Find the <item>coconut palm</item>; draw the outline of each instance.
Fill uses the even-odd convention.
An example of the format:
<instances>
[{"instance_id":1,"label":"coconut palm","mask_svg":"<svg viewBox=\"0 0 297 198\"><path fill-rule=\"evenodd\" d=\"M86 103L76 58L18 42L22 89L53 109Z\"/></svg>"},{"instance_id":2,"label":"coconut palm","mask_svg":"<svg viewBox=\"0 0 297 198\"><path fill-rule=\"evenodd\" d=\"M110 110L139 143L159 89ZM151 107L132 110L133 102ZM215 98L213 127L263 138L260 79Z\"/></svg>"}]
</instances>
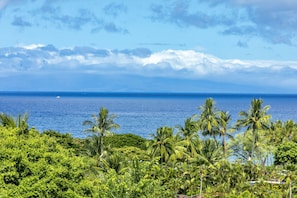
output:
<instances>
[{"instance_id":1,"label":"coconut palm","mask_svg":"<svg viewBox=\"0 0 297 198\"><path fill-rule=\"evenodd\" d=\"M16 123L15 120L11 115L5 114L1 112L0 115L0 124L5 127L10 127L14 128L16 127Z\"/></svg>"},{"instance_id":2,"label":"coconut palm","mask_svg":"<svg viewBox=\"0 0 297 198\"><path fill-rule=\"evenodd\" d=\"M88 126L90 127L85 130L84 131L92 133L94 137L97 140L95 145L98 147L93 149L96 149L99 153L99 155L102 155L104 150L104 144L103 142L104 136L112 133L111 130L120 128L120 125L114 123L114 118L116 118L116 115L114 114L109 115L109 110L103 107L101 107L98 116L94 114L95 115L92 115L93 120L87 120L83 122L83 126Z\"/></svg>"},{"instance_id":3,"label":"coconut palm","mask_svg":"<svg viewBox=\"0 0 297 198\"><path fill-rule=\"evenodd\" d=\"M223 155L222 154L222 150L217 146L218 144L217 140L211 139L207 139L202 141L201 140L202 146L202 147L198 152L197 157L192 159L191 162L192 162L198 165L204 165L202 164L209 165L213 164L216 162L222 159Z\"/></svg>"},{"instance_id":4,"label":"coconut palm","mask_svg":"<svg viewBox=\"0 0 297 198\"><path fill-rule=\"evenodd\" d=\"M232 154L238 159L241 161L249 161L251 158L251 152L253 143L253 139L252 135L250 131L249 131L244 134L242 133L237 134L234 138L232 138L229 144L230 149L232 150Z\"/></svg>"},{"instance_id":5,"label":"coconut palm","mask_svg":"<svg viewBox=\"0 0 297 198\"><path fill-rule=\"evenodd\" d=\"M10 128L17 128L19 129L19 133L23 134L27 134L29 131L28 118L29 118L27 114L25 113L21 115L22 114L18 114L18 115L15 119L13 116L6 114L5 114L1 112L0 115L0 124L5 127Z\"/></svg>"},{"instance_id":6,"label":"coconut palm","mask_svg":"<svg viewBox=\"0 0 297 198\"><path fill-rule=\"evenodd\" d=\"M278 120L274 122L271 122L270 126L270 130L265 134L268 138L269 144L273 144L273 146L276 146L280 144L284 140L285 136L283 135L284 133L284 129L283 122L280 120Z\"/></svg>"},{"instance_id":7,"label":"coconut palm","mask_svg":"<svg viewBox=\"0 0 297 198\"><path fill-rule=\"evenodd\" d=\"M265 145L270 154L268 156L267 161L269 164L269 160L273 160L272 156L278 146L283 143L294 141L296 141L297 134L296 131L296 123L292 120L287 120L286 122L280 121L282 120L278 120L274 122L271 122L270 127L271 125L270 130L266 130L264 136L265 134L266 145Z\"/></svg>"},{"instance_id":8,"label":"coconut palm","mask_svg":"<svg viewBox=\"0 0 297 198\"><path fill-rule=\"evenodd\" d=\"M194 119L193 121L193 117L189 117L191 118L187 118L184 123L184 126L178 125L176 126L177 130L178 128L177 135L185 145L187 152L189 152L192 157L196 155L199 148L200 143L198 132L199 128L197 123Z\"/></svg>"},{"instance_id":9,"label":"coconut palm","mask_svg":"<svg viewBox=\"0 0 297 198\"><path fill-rule=\"evenodd\" d=\"M219 117L219 112L217 108L215 106L215 101L211 98L207 98L204 104L205 105L200 106L199 109L201 112L199 119L199 124L202 131L202 135L206 136L208 135L213 137L214 138L218 135L218 131Z\"/></svg>"},{"instance_id":10,"label":"coconut palm","mask_svg":"<svg viewBox=\"0 0 297 198\"><path fill-rule=\"evenodd\" d=\"M174 142L173 129L169 127L165 126L157 129L156 134L152 134L153 140L149 146L149 151L153 158L154 157L160 157L159 163L169 162L168 161L173 154L175 153L174 146Z\"/></svg>"},{"instance_id":11,"label":"coconut palm","mask_svg":"<svg viewBox=\"0 0 297 198\"><path fill-rule=\"evenodd\" d=\"M263 100L261 99L252 99L250 108L247 113L246 111L241 111L238 115L242 117L236 121L236 127L239 129L243 127L245 127L247 131L251 131L253 136L252 145L251 156L249 157L253 158L254 156L255 147L257 146L257 143L259 139L259 133L261 130L265 130L269 129L270 120L271 116L267 114L267 112L270 108L270 106L264 106L262 109Z\"/></svg>"},{"instance_id":12,"label":"coconut palm","mask_svg":"<svg viewBox=\"0 0 297 198\"><path fill-rule=\"evenodd\" d=\"M112 152L114 153L109 153L106 157L101 159L100 162L101 162L101 166L102 170L106 171L110 169L114 169L117 174L124 172L126 170L124 162L125 162L124 156L117 152Z\"/></svg>"},{"instance_id":13,"label":"coconut palm","mask_svg":"<svg viewBox=\"0 0 297 198\"><path fill-rule=\"evenodd\" d=\"M226 137L228 138L232 138L233 136L227 132L233 132L233 129L229 128L228 127L229 124L231 120L231 116L228 112L224 111L220 111L222 112L219 112L219 123L218 121L219 127L218 133L222 138L222 146L224 155L226 158L227 148L226 141Z\"/></svg>"},{"instance_id":14,"label":"coconut palm","mask_svg":"<svg viewBox=\"0 0 297 198\"><path fill-rule=\"evenodd\" d=\"M287 141L292 141L293 138L296 134L295 129L296 131L296 123L292 120L287 120L285 123L284 128L286 129L284 130L285 134L284 135Z\"/></svg>"},{"instance_id":15,"label":"coconut palm","mask_svg":"<svg viewBox=\"0 0 297 198\"><path fill-rule=\"evenodd\" d=\"M264 166L266 162L268 163L269 158L273 155L274 151L274 147L270 142L270 137L266 136L266 132L265 130L265 133L260 133L257 138L257 142L255 144L254 139L255 141L254 134L251 130L245 131L247 132L237 134L231 141L230 144L230 148L232 151L233 155L245 162L248 161L259 164L261 164ZM270 131L268 130L267 130L268 133ZM254 152L252 155L252 151Z\"/></svg>"}]
</instances>

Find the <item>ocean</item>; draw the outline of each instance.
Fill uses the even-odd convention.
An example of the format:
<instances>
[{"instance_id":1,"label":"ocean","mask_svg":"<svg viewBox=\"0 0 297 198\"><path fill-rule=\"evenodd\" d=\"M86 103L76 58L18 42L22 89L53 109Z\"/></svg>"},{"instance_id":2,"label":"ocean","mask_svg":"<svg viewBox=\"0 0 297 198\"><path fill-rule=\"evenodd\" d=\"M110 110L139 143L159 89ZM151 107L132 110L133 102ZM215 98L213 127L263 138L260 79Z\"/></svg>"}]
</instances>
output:
<instances>
[{"instance_id":1,"label":"ocean","mask_svg":"<svg viewBox=\"0 0 297 198\"><path fill-rule=\"evenodd\" d=\"M85 126L82 126L83 121L92 119L92 114L98 114L100 108L103 107L107 108L111 114L116 114L117 116L114 121L122 127L114 132L119 133L132 133L147 138L157 130L160 126L168 126L173 127L177 125L183 125L185 119L195 114L200 114L198 107L202 105L207 98L213 98L216 103L216 107L220 110L227 111L231 114L233 124L238 118L239 111L248 111L251 102L253 98L259 98L263 99L265 105L272 106L268 112L272 116L272 120L297 120L297 95L263 94L220 94L198 93L100 93L78 92L0 92L0 112L6 113L14 116L25 113L29 114L29 126L35 128L41 132L49 129L65 133L69 133L76 137L82 138L87 136L88 134L84 132Z\"/></svg>"}]
</instances>

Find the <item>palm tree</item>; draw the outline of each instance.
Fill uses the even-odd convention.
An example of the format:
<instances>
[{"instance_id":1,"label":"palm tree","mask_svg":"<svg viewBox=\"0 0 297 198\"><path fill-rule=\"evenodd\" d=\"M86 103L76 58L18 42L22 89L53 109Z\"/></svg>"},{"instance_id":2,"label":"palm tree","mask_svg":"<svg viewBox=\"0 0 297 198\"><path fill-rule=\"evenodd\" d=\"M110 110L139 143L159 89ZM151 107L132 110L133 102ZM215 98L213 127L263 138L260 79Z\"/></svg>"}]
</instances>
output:
<instances>
[{"instance_id":1,"label":"palm tree","mask_svg":"<svg viewBox=\"0 0 297 198\"><path fill-rule=\"evenodd\" d=\"M117 129L121 126L115 123L114 122L114 118L117 116L113 114L109 115L109 110L103 107L101 107L98 116L94 114L95 115L92 115L93 120L87 120L83 122L83 126L88 126L90 127L85 130L87 132L91 132L96 140L98 140L96 144L97 148L95 148L99 153L97 154L102 155L104 150L104 145L103 140L105 135L110 134L112 129Z\"/></svg>"},{"instance_id":2,"label":"palm tree","mask_svg":"<svg viewBox=\"0 0 297 198\"><path fill-rule=\"evenodd\" d=\"M219 128L218 132L220 137L221 135L222 139L222 145L224 156L226 157L227 150L226 139L225 141L226 135L228 138L232 138L234 137L227 132L232 132L233 130L228 128L228 126L231 120L231 116L228 112L224 111L220 111L222 112L219 112L219 119L220 117L218 124L219 124Z\"/></svg>"},{"instance_id":3,"label":"palm tree","mask_svg":"<svg viewBox=\"0 0 297 198\"><path fill-rule=\"evenodd\" d=\"M198 153L197 157L190 160L198 165L206 164L205 165L215 164L214 163L222 159L222 150L217 146L218 144L217 140L211 139L207 139L200 142L202 143L202 147L198 152Z\"/></svg>"},{"instance_id":4,"label":"palm tree","mask_svg":"<svg viewBox=\"0 0 297 198\"><path fill-rule=\"evenodd\" d=\"M271 122L271 126L269 131L265 134L269 139L269 144L273 144L276 147L280 144L287 141L291 141L294 136L295 129L296 125L293 120L287 120L286 122L280 121L282 120L278 120L274 122Z\"/></svg>"},{"instance_id":5,"label":"palm tree","mask_svg":"<svg viewBox=\"0 0 297 198\"><path fill-rule=\"evenodd\" d=\"M101 166L104 171L106 171L110 169L114 169L117 174L118 174L126 170L124 165L125 159L124 161L124 156L117 152L112 152L114 153L109 153L104 159L102 158L100 162L101 162Z\"/></svg>"},{"instance_id":6,"label":"palm tree","mask_svg":"<svg viewBox=\"0 0 297 198\"><path fill-rule=\"evenodd\" d=\"M100 138L101 140L100 136L94 135L90 137L85 140L84 147L86 152L88 152L85 154L92 156L100 156L101 150L101 145ZM100 162L98 161L97 161L98 163L97 164ZM99 161L99 158L98 159Z\"/></svg>"},{"instance_id":7,"label":"palm tree","mask_svg":"<svg viewBox=\"0 0 297 198\"><path fill-rule=\"evenodd\" d=\"M218 129L219 119L219 112L217 108L215 106L215 102L212 98L208 98L207 100L206 98L205 104L199 107L201 113L198 121L200 125L202 131L202 135L206 136L208 135L213 136L214 139L218 134Z\"/></svg>"},{"instance_id":8,"label":"palm tree","mask_svg":"<svg viewBox=\"0 0 297 198\"><path fill-rule=\"evenodd\" d=\"M292 139L294 135L294 133L296 129L296 123L292 120L287 120L285 123L285 127L284 125L285 131L283 132L285 132L284 136L285 136L287 141L292 141Z\"/></svg>"},{"instance_id":9,"label":"palm tree","mask_svg":"<svg viewBox=\"0 0 297 198\"><path fill-rule=\"evenodd\" d=\"M175 127L179 130L178 131L176 136L183 141L187 150L187 152L189 152L192 157L196 155L197 155L197 151L199 150L199 146L200 142L198 132L199 128L197 122L193 120L193 117L189 117L191 118L187 118L184 123L184 126L178 125Z\"/></svg>"},{"instance_id":10,"label":"palm tree","mask_svg":"<svg viewBox=\"0 0 297 198\"><path fill-rule=\"evenodd\" d=\"M261 99L252 99L250 108L248 112L242 110L239 114L242 118L236 121L236 127L239 129L246 126L246 130L252 132L253 139L252 144L251 158L255 157L254 156L255 147L256 147L259 137L259 131L269 129L269 125L271 116L267 114L267 112L270 108L270 106L264 106L262 109L263 100Z\"/></svg>"},{"instance_id":11,"label":"palm tree","mask_svg":"<svg viewBox=\"0 0 297 198\"><path fill-rule=\"evenodd\" d=\"M272 162L273 156L272 158L273 154L278 146L283 143L292 141L296 141L296 123L292 120L287 120L286 122L280 121L282 120L278 120L274 122L271 122L270 126L270 130L265 131L265 134L264 134L266 142L265 147L266 145L268 152L267 161L269 164L269 158Z\"/></svg>"},{"instance_id":12,"label":"palm tree","mask_svg":"<svg viewBox=\"0 0 297 198\"><path fill-rule=\"evenodd\" d=\"M13 116L6 114L5 114L1 112L0 115L0 124L5 127L10 128L17 128L19 129L19 133L23 134L27 134L29 131L28 118L29 118L27 114L25 113L21 115L22 114L18 114L18 115L15 119Z\"/></svg>"},{"instance_id":13,"label":"palm tree","mask_svg":"<svg viewBox=\"0 0 297 198\"><path fill-rule=\"evenodd\" d=\"M273 144L274 148L275 147L281 143L282 143L285 137L284 133L284 129L283 122L281 120L277 120L273 122L271 122L270 126L270 130L265 134L268 138L269 139L268 142L269 144Z\"/></svg>"},{"instance_id":14,"label":"palm tree","mask_svg":"<svg viewBox=\"0 0 297 198\"><path fill-rule=\"evenodd\" d=\"M28 120L29 118L27 114L25 113L21 115L21 114L18 115L16 119L16 122L21 134L28 134L29 130Z\"/></svg>"},{"instance_id":15,"label":"palm tree","mask_svg":"<svg viewBox=\"0 0 297 198\"><path fill-rule=\"evenodd\" d=\"M1 125L5 127L9 127L13 128L17 127L16 124L15 120L11 115L5 114L1 112L0 115L0 121Z\"/></svg>"},{"instance_id":16,"label":"palm tree","mask_svg":"<svg viewBox=\"0 0 297 198\"><path fill-rule=\"evenodd\" d=\"M174 142L173 129L169 127L165 126L157 129L156 134L152 134L153 140L149 146L149 152L151 153L152 157L160 157L159 163L169 162L168 161L173 154L175 153L174 146Z\"/></svg>"}]
</instances>

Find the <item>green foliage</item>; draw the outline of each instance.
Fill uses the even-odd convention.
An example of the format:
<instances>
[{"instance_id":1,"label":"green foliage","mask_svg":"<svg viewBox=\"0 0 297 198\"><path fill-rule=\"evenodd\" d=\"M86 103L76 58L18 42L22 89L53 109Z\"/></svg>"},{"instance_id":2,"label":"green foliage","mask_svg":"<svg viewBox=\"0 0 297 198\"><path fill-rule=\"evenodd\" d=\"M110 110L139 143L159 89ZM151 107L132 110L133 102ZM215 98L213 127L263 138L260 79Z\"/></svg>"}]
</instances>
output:
<instances>
[{"instance_id":1,"label":"green foliage","mask_svg":"<svg viewBox=\"0 0 297 198\"><path fill-rule=\"evenodd\" d=\"M271 129L267 135L270 141L269 143L275 146L277 146L282 143L290 141L297 142L297 124L292 120L288 120L284 122L280 120L274 121L276 122L271 123Z\"/></svg>"},{"instance_id":2,"label":"green foliage","mask_svg":"<svg viewBox=\"0 0 297 198\"><path fill-rule=\"evenodd\" d=\"M110 145L111 148L115 148L130 147L135 147L144 150L146 149L146 142L147 140L137 135L131 134L114 134L116 135L108 136L104 137L104 141L106 146Z\"/></svg>"},{"instance_id":3,"label":"green foliage","mask_svg":"<svg viewBox=\"0 0 297 198\"><path fill-rule=\"evenodd\" d=\"M85 126L87 126L90 128L85 129L85 132L89 132L93 135L89 138L93 138L90 145L94 147L89 147L90 150L91 148L91 153L93 153L99 156L103 154L105 145L104 142L104 136L112 134L111 130L120 128L120 125L116 124L113 119L117 118L115 114L109 114L109 112L107 108L102 107L99 111L98 115L93 114L92 116L93 120L86 120L82 123L84 127Z\"/></svg>"},{"instance_id":4,"label":"green foliage","mask_svg":"<svg viewBox=\"0 0 297 198\"><path fill-rule=\"evenodd\" d=\"M216 140L210 139L206 139L201 142L201 148L198 152L197 156L195 158L191 159L191 161L196 163L196 164L200 165L207 164L205 165L213 164L218 161L219 161L224 158L221 148L218 147L218 143Z\"/></svg>"},{"instance_id":5,"label":"green foliage","mask_svg":"<svg viewBox=\"0 0 297 198\"><path fill-rule=\"evenodd\" d=\"M5 127L10 128L8 127L12 128L16 128L17 126L15 119L11 115L5 114L1 112L0 115L0 124Z\"/></svg>"},{"instance_id":6,"label":"green foliage","mask_svg":"<svg viewBox=\"0 0 297 198\"><path fill-rule=\"evenodd\" d=\"M91 120L83 123L92 135L84 139L73 138L70 134L63 134L50 130L45 131L41 134L37 131L29 128L26 115L20 115L16 118L2 113L0 119L0 197L98 197L107 198L111 197L136 198L174 197L178 194L191 196L214 197L288 197L291 187L293 195L296 195L297 163L296 125L293 121L269 123L270 116L266 114L268 107L262 108L262 100L253 100L249 111L240 113L241 118L236 122L237 129L243 127L247 130L233 138L227 133L232 131L229 125L231 117L227 112L218 111L212 99L206 99L205 104L200 107L201 113L196 121L194 116L185 120L184 126L177 126L177 135L172 127L160 126L150 141L136 135L130 134L112 134L110 130L120 127L113 120L115 116L109 115L107 109L101 108L98 115L93 115ZM270 154L274 153L275 165L265 166L265 162ZM272 184L266 181L282 181L282 184ZM228 160L230 149L233 153L232 160ZM199 134L205 135L201 140Z\"/></svg>"},{"instance_id":7,"label":"green foliage","mask_svg":"<svg viewBox=\"0 0 297 198\"><path fill-rule=\"evenodd\" d=\"M200 116L199 117L199 124L202 131L202 134L205 136L211 136L215 138L218 134L219 116L219 111L215 105L215 101L211 98L207 98L205 101L204 105L200 106L199 109L201 112Z\"/></svg>"},{"instance_id":8,"label":"green foliage","mask_svg":"<svg viewBox=\"0 0 297 198\"><path fill-rule=\"evenodd\" d=\"M132 159L132 160L136 159L144 161L146 161L150 160L150 158L147 152L147 151L141 149L137 147L130 146L127 146L119 148L114 148L111 150L120 153L128 159Z\"/></svg>"},{"instance_id":9,"label":"green foliage","mask_svg":"<svg viewBox=\"0 0 297 198\"><path fill-rule=\"evenodd\" d=\"M269 127L271 115L268 115L267 112L270 108L270 106L266 106L262 107L263 103L263 99L252 99L250 107L248 111L242 111L238 114L241 118L237 120L236 125L237 128L239 129L243 127L246 129L246 133L251 132L252 136L252 145L250 155L249 157L253 160L255 157L256 153L255 151L258 143L259 141L260 133L261 131L270 129L270 125Z\"/></svg>"},{"instance_id":10,"label":"green foliage","mask_svg":"<svg viewBox=\"0 0 297 198\"><path fill-rule=\"evenodd\" d=\"M191 118L187 118L184 123L184 126L179 125L175 127L178 129L175 139L176 138L186 149L186 150L189 154L189 156L194 157L197 155L198 151L200 148L200 141L198 133L197 133L199 129L198 123L195 121L194 121L193 117L189 117Z\"/></svg>"},{"instance_id":11,"label":"green foliage","mask_svg":"<svg viewBox=\"0 0 297 198\"><path fill-rule=\"evenodd\" d=\"M285 142L287 143L283 143L278 146L276 151L275 154L274 158L275 158L274 164L277 165L293 164L297 164L297 143L293 142Z\"/></svg>"},{"instance_id":12,"label":"green foliage","mask_svg":"<svg viewBox=\"0 0 297 198\"><path fill-rule=\"evenodd\" d=\"M130 171L125 172L123 175L118 175L114 170L110 170L105 174L99 175L98 178L99 186L101 186L99 190L99 197L106 198L111 197L134 198L153 198L158 197L163 198L174 197L174 193L170 192L170 190L166 189L166 186L163 186L161 182L158 180L151 179L143 177L139 178L136 182L132 176Z\"/></svg>"},{"instance_id":13,"label":"green foliage","mask_svg":"<svg viewBox=\"0 0 297 198\"><path fill-rule=\"evenodd\" d=\"M19 129L15 132L20 135L23 134L27 134L29 131L28 118L29 118L27 114L25 113L21 115L20 113L15 119L13 116L6 114L5 114L1 112L0 115L0 125L1 125L7 128L15 128Z\"/></svg>"},{"instance_id":14,"label":"green foliage","mask_svg":"<svg viewBox=\"0 0 297 198\"><path fill-rule=\"evenodd\" d=\"M50 137L54 137L57 142L58 143L62 146L67 149L75 149L76 153L78 154L83 152L83 140L77 138L73 138L71 134L68 133L64 134L61 133L53 130L47 130L43 132L42 135L45 135Z\"/></svg>"},{"instance_id":15,"label":"green foliage","mask_svg":"<svg viewBox=\"0 0 297 198\"><path fill-rule=\"evenodd\" d=\"M19 129L7 129L0 126L0 135L1 139L0 152L0 192L6 197L61 197L91 195L94 189L91 185L87 185L85 174L88 166L82 162L83 158L75 156L73 150L63 148L54 138L41 135L36 130L30 130L27 137L19 137L16 132Z\"/></svg>"},{"instance_id":16,"label":"green foliage","mask_svg":"<svg viewBox=\"0 0 297 198\"><path fill-rule=\"evenodd\" d=\"M175 154L173 134L173 129L165 126L166 127L161 127L157 129L156 134L153 134L153 140L154 141L150 142L149 148L149 152L152 157L159 157L160 164L161 163L168 162L171 156L172 156Z\"/></svg>"}]
</instances>

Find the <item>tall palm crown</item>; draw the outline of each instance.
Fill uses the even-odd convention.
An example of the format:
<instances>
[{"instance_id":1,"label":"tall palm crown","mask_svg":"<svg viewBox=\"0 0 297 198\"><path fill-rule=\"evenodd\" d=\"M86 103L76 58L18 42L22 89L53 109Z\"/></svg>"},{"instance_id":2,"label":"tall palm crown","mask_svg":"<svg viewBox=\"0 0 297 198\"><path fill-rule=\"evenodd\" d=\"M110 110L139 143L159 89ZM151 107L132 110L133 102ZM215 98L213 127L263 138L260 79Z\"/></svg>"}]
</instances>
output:
<instances>
[{"instance_id":1,"label":"tall palm crown","mask_svg":"<svg viewBox=\"0 0 297 198\"><path fill-rule=\"evenodd\" d=\"M153 139L153 141L150 146L150 151L153 157L159 156L160 158L160 163L167 162L171 156L171 155L175 153L174 146L174 142L173 129L169 127L161 127L157 129L156 134L154 134L152 135Z\"/></svg>"},{"instance_id":2,"label":"tall palm crown","mask_svg":"<svg viewBox=\"0 0 297 198\"><path fill-rule=\"evenodd\" d=\"M223 155L222 154L222 150L216 145L218 145L217 140L211 139L206 139L202 141L201 140L202 145L201 149L198 152L198 153L197 157L192 159L192 163L193 162L200 165L205 164L213 164L218 161L222 159Z\"/></svg>"},{"instance_id":3,"label":"tall palm crown","mask_svg":"<svg viewBox=\"0 0 297 198\"><path fill-rule=\"evenodd\" d=\"M296 139L297 133L297 124L292 120L288 120L284 122L280 120L278 120L276 121L271 123L271 129L269 134L266 135L268 135L270 139L270 143L277 145L286 141L291 141Z\"/></svg>"},{"instance_id":4,"label":"tall palm crown","mask_svg":"<svg viewBox=\"0 0 297 198\"><path fill-rule=\"evenodd\" d=\"M5 127L7 127L16 128L17 126L17 124L15 120L12 116L8 115L9 114L0 113L0 124Z\"/></svg>"},{"instance_id":5,"label":"tall palm crown","mask_svg":"<svg viewBox=\"0 0 297 198\"><path fill-rule=\"evenodd\" d=\"M226 141L226 137L232 138L232 134L231 136L228 132L232 132L233 130L229 128L228 129L228 124L229 126L231 120L231 116L228 112L224 111L220 111L222 112L219 112L220 119L219 120L219 136L223 137L222 138L222 144L224 156L226 157L227 149Z\"/></svg>"},{"instance_id":6,"label":"tall palm crown","mask_svg":"<svg viewBox=\"0 0 297 198\"><path fill-rule=\"evenodd\" d=\"M245 126L247 131L251 131L253 136L253 144L251 153L251 157L253 157L254 153L255 147L259 138L259 131L262 130L269 129L269 125L271 116L267 114L267 112L270 108L270 106L264 106L262 109L263 100L261 99L253 99L249 110L248 112L244 111L241 111L238 115L242 117L236 121L236 127L239 129Z\"/></svg>"},{"instance_id":7,"label":"tall palm crown","mask_svg":"<svg viewBox=\"0 0 297 198\"><path fill-rule=\"evenodd\" d=\"M287 120L285 123L284 128L286 129L284 130L285 134L284 135L288 141L291 141L294 135L294 133L296 130L295 131L296 125L296 123L292 120Z\"/></svg>"},{"instance_id":8,"label":"tall palm crown","mask_svg":"<svg viewBox=\"0 0 297 198\"><path fill-rule=\"evenodd\" d=\"M218 134L218 127L217 129L219 122L219 110L216 108L214 100L212 98L208 98L207 100L206 98L205 104L199 107L199 109L201 112L200 116L198 121L199 121L202 132L202 135L206 136L209 135L214 137L215 138Z\"/></svg>"},{"instance_id":9,"label":"tall palm crown","mask_svg":"<svg viewBox=\"0 0 297 198\"><path fill-rule=\"evenodd\" d=\"M191 156L195 156L196 155L200 145L200 141L198 133L197 133L199 129L197 122L194 120L193 121L193 117L189 117L191 118L187 118L184 123L184 126L179 125L175 127L178 129L177 136L178 137L183 141L187 150L191 155Z\"/></svg>"},{"instance_id":10,"label":"tall palm crown","mask_svg":"<svg viewBox=\"0 0 297 198\"><path fill-rule=\"evenodd\" d=\"M109 115L109 110L103 107L101 107L98 116L94 114L95 115L92 115L93 120L87 120L83 122L83 126L88 126L90 127L85 130L86 132L90 132L95 136L99 137L99 142L98 147L100 144L99 154L101 155L103 152L103 146L104 148L103 140L103 136L110 133L112 129L117 129L121 127L118 124L114 123L114 118L116 118L116 115L113 114Z\"/></svg>"},{"instance_id":11,"label":"tall palm crown","mask_svg":"<svg viewBox=\"0 0 297 198\"><path fill-rule=\"evenodd\" d=\"M20 113L15 119L13 116L7 114L1 113L0 114L0 125L5 126L3 127L18 128L19 130L19 132L24 134L28 133L29 130L28 119L29 118L27 114L25 113L21 115Z\"/></svg>"}]
</instances>

